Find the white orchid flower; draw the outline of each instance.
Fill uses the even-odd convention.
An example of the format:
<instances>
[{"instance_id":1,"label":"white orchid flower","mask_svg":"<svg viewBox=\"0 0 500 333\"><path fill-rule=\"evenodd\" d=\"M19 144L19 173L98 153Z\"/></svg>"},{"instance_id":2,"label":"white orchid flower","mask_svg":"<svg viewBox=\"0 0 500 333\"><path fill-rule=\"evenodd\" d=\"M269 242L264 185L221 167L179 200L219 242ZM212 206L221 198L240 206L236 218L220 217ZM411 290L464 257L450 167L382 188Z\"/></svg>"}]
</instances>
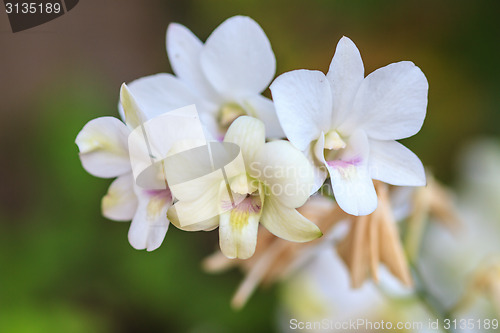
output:
<instances>
[{"instance_id":1,"label":"white orchid flower","mask_svg":"<svg viewBox=\"0 0 500 333\"><path fill-rule=\"evenodd\" d=\"M376 179L394 185L420 186L425 185L425 175L423 165L417 156L395 140L406 138L415 134L420 130L426 114L428 83L422 71L411 62L405 61L391 64L375 71L365 78L363 63L359 52L354 43L347 37L343 37L338 44L327 75L319 71L299 70L286 73L277 78L270 87L280 123L290 142L305 153L315 165L315 191L321 186L329 173L335 198L341 208L348 213L354 215L367 215L374 211L377 206L377 198L372 179Z\"/></svg>"},{"instance_id":2,"label":"white orchid flower","mask_svg":"<svg viewBox=\"0 0 500 333\"><path fill-rule=\"evenodd\" d=\"M388 326L397 327L398 323L410 322L415 323L424 323L428 321L430 315L420 303L411 290L407 289L385 269L381 270L379 286L371 281L356 289L351 288L349 276L342 261L332 246L318 248L315 257L310 259L288 279L284 280L281 296L282 310L279 318L288 329L282 332L290 332L291 325L295 325L299 322L312 323L317 322L330 323L329 327L323 326L319 329L315 326L303 331L314 332L336 331L341 332L376 332L377 330L365 330L360 326L356 329L349 329L349 325L343 327L341 323L355 322L361 318L368 322L385 322ZM428 330L422 329L409 330L406 332L414 332L423 333L437 331L430 328ZM382 329L379 331L391 331Z\"/></svg>"},{"instance_id":3,"label":"white orchid flower","mask_svg":"<svg viewBox=\"0 0 500 333\"><path fill-rule=\"evenodd\" d=\"M243 115L234 121L225 135L224 142L234 143L240 147L245 166L242 173L233 175L228 180L230 192L224 179L215 177L199 182L188 182L180 186L171 187L172 192L193 215L193 220L197 220L198 216L206 216L206 211L210 212L219 207L220 215L205 221L188 225L184 228L179 221L174 205L168 212L169 219L179 228L190 231L211 230L219 226L220 247L224 255L230 258L246 259L252 256L255 250L259 222L273 234L288 241L303 242L310 241L322 235L318 227L298 213L296 209L305 203L308 198L313 180L313 173L311 165L301 152L286 141L276 141L265 143L265 127L261 120Z\"/></svg>"},{"instance_id":4,"label":"white orchid flower","mask_svg":"<svg viewBox=\"0 0 500 333\"><path fill-rule=\"evenodd\" d=\"M270 43L261 27L249 17L237 16L228 19L215 29L204 45L188 28L176 23L170 24L167 31L166 47L171 66L176 76L164 73L144 77L129 83L130 89L141 105L148 118L191 104L195 104L202 120L212 136L222 139L226 130L233 120L241 115L248 115L261 119L265 123L267 135L275 138L284 136L277 118L272 101L261 95L275 75L276 61Z\"/></svg>"},{"instance_id":5,"label":"white orchid flower","mask_svg":"<svg viewBox=\"0 0 500 333\"><path fill-rule=\"evenodd\" d=\"M173 200L169 189L161 190L148 190L136 186L132 173L128 147L128 138L132 130L145 120L144 116L124 84L121 90L121 102L125 111L124 116L125 123L114 117L102 117L94 119L86 124L77 136L76 141L80 151L79 155L84 169L94 176L102 178L112 178L117 177L110 186L107 193L102 200L102 212L106 218L117 221L132 221L128 235L129 243L136 249L146 249L151 252L160 246L168 229L169 223L166 217L167 210L171 205Z\"/></svg>"}]
</instances>

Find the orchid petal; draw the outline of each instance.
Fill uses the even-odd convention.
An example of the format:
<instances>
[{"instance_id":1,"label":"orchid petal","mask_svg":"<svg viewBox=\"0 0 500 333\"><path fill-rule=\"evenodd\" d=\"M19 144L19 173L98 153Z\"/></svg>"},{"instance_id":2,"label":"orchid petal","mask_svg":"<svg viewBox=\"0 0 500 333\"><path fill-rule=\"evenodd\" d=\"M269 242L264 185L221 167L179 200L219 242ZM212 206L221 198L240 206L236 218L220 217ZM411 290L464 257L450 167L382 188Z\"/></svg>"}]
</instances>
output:
<instances>
[{"instance_id":1,"label":"orchid petal","mask_svg":"<svg viewBox=\"0 0 500 333\"><path fill-rule=\"evenodd\" d=\"M338 125L347 117L352 105L353 100L360 85L364 78L364 68L360 53L355 44L348 37L342 37L338 44L327 75L326 76L330 84L332 92L333 112L332 117L334 125Z\"/></svg>"},{"instance_id":2,"label":"orchid petal","mask_svg":"<svg viewBox=\"0 0 500 333\"><path fill-rule=\"evenodd\" d=\"M311 165L303 153L294 147L287 141L280 140L267 143L259 149L250 167L249 174L264 183L266 194L278 197L280 202L287 207L295 208L304 204L309 197L313 186L314 178L313 170Z\"/></svg>"},{"instance_id":3,"label":"orchid petal","mask_svg":"<svg viewBox=\"0 0 500 333\"><path fill-rule=\"evenodd\" d=\"M412 152L401 144L395 141L384 141L370 140L370 154L369 165L371 177L378 180L394 185L403 186L425 186L426 182L425 170L419 158Z\"/></svg>"},{"instance_id":4,"label":"orchid petal","mask_svg":"<svg viewBox=\"0 0 500 333\"><path fill-rule=\"evenodd\" d=\"M289 241L298 242L305 242L313 240L322 236L322 233L318 227L299 213L296 209L284 206L277 198L271 196L266 196L260 223L269 231L278 237Z\"/></svg>"},{"instance_id":5,"label":"orchid petal","mask_svg":"<svg viewBox=\"0 0 500 333\"><path fill-rule=\"evenodd\" d=\"M241 208L238 206L228 212L222 213L220 217L219 232L219 240L221 251L226 257L231 258L247 259L252 256L255 250L257 239L258 226L261 213L260 210L257 212L250 211L245 207ZM246 200L251 200L251 198L247 198Z\"/></svg>"},{"instance_id":6,"label":"orchid petal","mask_svg":"<svg viewBox=\"0 0 500 333\"><path fill-rule=\"evenodd\" d=\"M380 140L395 140L409 137L417 133L421 128L426 115L428 84L425 76L420 69L411 62L405 61L388 65L375 71L366 77L360 86L353 105L353 115L355 115L350 122L341 126L340 130L354 126L363 128L370 138Z\"/></svg>"},{"instance_id":7,"label":"orchid petal","mask_svg":"<svg viewBox=\"0 0 500 333\"><path fill-rule=\"evenodd\" d=\"M181 225L175 208L177 207L173 206L168 209L167 214L167 218L170 222L172 224L179 229L186 231L210 231L218 227L219 223L219 215L201 222L193 223L194 224Z\"/></svg>"},{"instance_id":8,"label":"orchid petal","mask_svg":"<svg viewBox=\"0 0 500 333\"><path fill-rule=\"evenodd\" d=\"M146 119L151 119L155 117L190 104L195 104L200 111L210 110L215 107L209 103L200 99L183 81L170 74L161 73L140 78L129 83L128 87L143 112ZM120 112L123 116L123 108L121 104L119 106Z\"/></svg>"},{"instance_id":9,"label":"orchid petal","mask_svg":"<svg viewBox=\"0 0 500 333\"><path fill-rule=\"evenodd\" d=\"M207 112L203 112L199 114L199 118L202 124L205 135L207 141L222 141L224 137L224 134L218 124L216 117L214 115Z\"/></svg>"},{"instance_id":10,"label":"orchid petal","mask_svg":"<svg viewBox=\"0 0 500 333\"><path fill-rule=\"evenodd\" d=\"M247 116L240 116L232 123L227 132L224 139L224 142L229 142L237 144L241 150L245 165L249 166L249 162L253 161L256 153L265 143L265 127L263 122L255 118Z\"/></svg>"},{"instance_id":11,"label":"orchid petal","mask_svg":"<svg viewBox=\"0 0 500 333\"><path fill-rule=\"evenodd\" d=\"M129 173L119 177L115 180L111 184L106 195L102 198L101 205L103 214L106 218L117 221L129 221L133 218L138 206L138 201L134 191L134 180L131 174Z\"/></svg>"},{"instance_id":12,"label":"orchid petal","mask_svg":"<svg viewBox=\"0 0 500 333\"><path fill-rule=\"evenodd\" d=\"M251 18L242 16L236 16L228 19L218 26L208 38L201 53L201 66L207 78L218 91L224 95L238 96L262 92L271 81L275 73L276 63L275 57L268 39L261 27Z\"/></svg>"},{"instance_id":13,"label":"orchid petal","mask_svg":"<svg viewBox=\"0 0 500 333\"><path fill-rule=\"evenodd\" d=\"M78 134L75 142L78 146L80 151L80 158L84 169L92 175L103 178L110 178L122 175L131 171L131 167L128 152L128 146L127 139L130 132L130 129L118 119L111 117L101 117L89 121Z\"/></svg>"},{"instance_id":14,"label":"orchid petal","mask_svg":"<svg viewBox=\"0 0 500 333\"><path fill-rule=\"evenodd\" d=\"M171 194L168 190L158 191L150 191L138 189L138 196L139 202L137 210L130 227L128 235L129 242L134 248L139 250L144 249L148 251L152 251L158 248L162 243L169 226L169 222L167 219L166 213L172 202Z\"/></svg>"},{"instance_id":15,"label":"orchid petal","mask_svg":"<svg viewBox=\"0 0 500 333\"><path fill-rule=\"evenodd\" d=\"M216 93L204 75L201 68L200 59L201 52L203 48L203 43L187 28L180 24L172 23L167 27L166 47L171 66L175 74L190 87L194 89L198 93L206 97L215 97Z\"/></svg>"},{"instance_id":16,"label":"orchid petal","mask_svg":"<svg viewBox=\"0 0 500 333\"><path fill-rule=\"evenodd\" d=\"M312 194L318 191L324 183L328 175L328 171L325 166L323 153L324 151L324 135L325 134L321 133L320 137L315 143L314 141L310 144L309 148L306 149L304 153L306 157L309 161L313 167L314 176L313 187L310 194ZM321 154L319 160L316 156L318 150Z\"/></svg>"},{"instance_id":17,"label":"orchid petal","mask_svg":"<svg viewBox=\"0 0 500 333\"><path fill-rule=\"evenodd\" d=\"M324 74L318 71L300 70L296 70L281 75L271 84L270 88L272 93L277 115L283 130L290 141L299 149L303 151L307 148L312 141L318 138L321 132L328 132L331 124L332 104L332 99L330 86Z\"/></svg>"},{"instance_id":18,"label":"orchid petal","mask_svg":"<svg viewBox=\"0 0 500 333\"><path fill-rule=\"evenodd\" d=\"M128 126L132 129L134 129L139 126L143 125L146 120L146 118L138 104L135 98L128 88L126 84L122 84L120 91L120 102L122 106L124 111L125 121Z\"/></svg>"},{"instance_id":19,"label":"orchid petal","mask_svg":"<svg viewBox=\"0 0 500 333\"><path fill-rule=\"evenodd\" d=\"M271 138L284 138L285 136L278 119L274 105L274 103L269 99L261 95L256 95L252 97L247 99L244 104L250 109L249 115L254 116L264 122L265 128L266 137Z\"/></svg>"},{"instance_id":20,"label":"orchid petal","mask_svg":"<svg viewBox=\"0 0 500 333\"><path fill-rule=\"evenodd\" d=\"M351 215L367 215L373 212L377 206L377 197L368 167L369 149L367 136L363 131L359 130L354 132L349 141L347 148L343 153L340 159L326 162L332 183L332 187L336 201L342 210Z\"/></svg>"},{"instance_id":21,"label":"orchid petal","mask_svg":"<svg viewBox=\"0 0 500 333\"><path fill-rule=\"evenodd\" d=\"M220 213L220 203L219 194L220 182L204 188L202 187L197 187L196 184L201 184L195 180L186 185L182 184L182 196L191 196L195 198L191 200L185 200L179 199L171 209L169 209L168 216L176 227L183 230L188 230L200 228L203 230L213 228L213 223L217 224L218 220L213 220L214 217L218 217ZM175 187L171 187L172 191L177 198L179 198L174 190Z\"/></svg>"}]
</instances>

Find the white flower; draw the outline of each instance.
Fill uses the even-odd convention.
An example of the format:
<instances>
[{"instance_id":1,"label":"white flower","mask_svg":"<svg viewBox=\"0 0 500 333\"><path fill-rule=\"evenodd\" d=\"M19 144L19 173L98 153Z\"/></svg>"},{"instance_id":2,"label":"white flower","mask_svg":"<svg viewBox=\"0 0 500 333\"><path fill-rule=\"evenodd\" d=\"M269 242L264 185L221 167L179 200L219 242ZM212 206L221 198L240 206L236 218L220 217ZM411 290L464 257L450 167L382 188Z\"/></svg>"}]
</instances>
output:
<instances>
[{"instance_id":1,"label":"white flower","mask_svg":"<svg viewBox=\"0 0 500 333\"><path fill-rule=\"evenodd\" d=\"M292 318L311 321L327 318L340 322L356 318L364 318L368 312L372 316L381 314L384 310L384 297L373 283L368 283L357 289L350 288L350 277L342 261L337 254L331 241L329 247L321 246L314 250L314 257L309 259L288 279L284 281L283 305L288 309ZM290 318L286 318L288 322Z\"/></svg>"},{"instance_id":2,"label":"white flower","mask_svg":"<svg viewBox=\"0 0 500 333\"><path fill-rule=\"evenodd\" d=\"M284 136L276 116L272 101L261 95L275 75L276 61L269 41L260 26L249 17L236 16L228 19L215 29L204 45L187 27L174 23L170 24L167 31L167 51L172 68L176 76L163 73L141 78L129 84L130 89L139 102L148 118L191 104L195 104L205 126L214 137L223 138L225 132L233 120L241 115L249 115L261 119L265 124L267 134L271 137L280 137Z\"/></svg>"},{"instance_id":3,"label":"white flower","mask_svg":"<svg viewBox=\"0 0 500 333\"><path fill-rule=\"evenodd\" d=\"M460 189L456 194L454 201L460 221L460 227L453 233L438 223L430 223L421 247L422 251L419 258L422 267L426 267L427 280L432 290L440 291L435 295L446 306L454 306L456 316L462 318L466 316L484 316L486 308L493 305L489 302L481 302L474 284L484 279L482 287L493 288L484 294L494 302L500 305L500 293L494 291L500 284L500 275L494 273L500 262L500 242L498 241L500 233L499 213L500 159L500 145L495 141L483 138L468 142L463 149L458 160L459 171L458 178ZM496 310L500 316L500 306ZM481 313L473 313L480 309ZM472 293L473 297L466 299ZM459 307L455 306L460 300Z\"/></svg>"},{"instance_id":4,"label":"white flower","mask_svg":"<svg viewBox=\"0 0 500 333\"><path fill-rule=\"evenodd\" d=\"M379 69L364 78L364 67L358 50L350 39L343 37L339 42L327 76L318 71L298 70L286 73L277 78L270 87L280 123L289 140L299 149L305 152L315 165L315 191L319 188L329 173L335 197L340 207L351 215L366 215L374 211L377 205L377 198L372 181L372 178L394 185L425 186L425 174L422 164L416 155L395 140L406 138L417 133L422 125L426 114L428 83L422 71L411 62L398 62Z\"/></svg>"},{"instance_id":5,"label":"white flower","mask_svg":"<svg viewBox=\"0 0 500 333\"><path fill-rule=\"evenodd\" d=\"M205 216L215 210L223 211L220 215L203 222L191 224L184 228L179 221L174 205L168 212L169 219L179 228L192 231L213 229L219 226L220 247L224 255L230 258L246 259L252 256L255 250L259 222L273 234L284 239L297 242L304 242L312 240L322 235L318 227L298 213L295 208L304 204L308 198L313 179L312 167L302 153L286 141L276 141L265 144L265 133L264 124L259 120L246 115L235 120L227 131L224 142L235 143L240 147L245 166L242 173L233 175L228 180L231 191L229 193L225 182L221 177L214 177L197 182L189 182L171 187L174 196L188 208L193 220L199 220L199 216Z\"/></svg>"},{"instance_id":6,"label":"white flower","mask_svg":"<svg viewBox=\"0 0 500 333\"><path fill-rule=\"evenodd\" d=\"M172 203L172 196L169 189L161 190L150 190L136 187L132 174L131 163L129 157L128 138L132 130L144 121L144 117L124 84L121 90L121 100L125 113L125 124L114 117L102 117L94 119L86 124L77 136L76 141L80 151L79 155L84 169L92 175L103 178L111 178L118 177L111 184L107 193L102 200L102 211L104 216L114 221L127 221L132 220L128 235L129 242L135 249L146 249L151 252L160 246L168 229L169 223L166 217L166 212Z\"/></svg>"},{"instance_id":7,"label":"white flower","mask_svg":"<svg viewBox=\"0 0 500 333\"><path fill-rule=\"evenodd\" d=\"M291 322L295 325L298 321L308 323L321 322L325 326L318 327L313 325L307 332L323 332L327 331L338 332L365 332L388 331L383 329L377 330L364 330L363 324L356 329L349 329L349 323L355 323L363 318L364 322L384 322L386 327L396 327L402 323L427 323L429 319L429 313L419 303L417 298L409 291L403 288L398 281L385 270L381 270L381 285L370 282L357 289L350 288L350 279L342 262L331 246L327 247L319 247L315 256L296 271L282 286L280 320L285 328L282 332L290 332ZM406 332L437 332L429 328L421 330L417 329Z\"/></svg>"}]
</instances>

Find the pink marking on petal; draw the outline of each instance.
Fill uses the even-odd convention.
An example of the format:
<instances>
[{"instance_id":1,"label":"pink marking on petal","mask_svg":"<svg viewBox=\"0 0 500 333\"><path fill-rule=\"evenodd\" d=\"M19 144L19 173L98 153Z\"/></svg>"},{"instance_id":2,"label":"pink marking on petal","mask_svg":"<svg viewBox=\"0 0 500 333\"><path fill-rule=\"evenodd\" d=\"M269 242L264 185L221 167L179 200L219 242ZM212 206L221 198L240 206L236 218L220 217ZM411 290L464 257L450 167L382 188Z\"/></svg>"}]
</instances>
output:
<instances>
[{"instance_id":1,"label":"pink marking on petal","mask_svg":"<svg viewBox=\"0 0 500 333\"><path fill-rule=\"evenodd\" d=\"M232 210L240 212L257 213L261 210L262 204L259 195L241 194L232 192L233 201L226 199L222 199L220 204L223 211L230 211Z\"/></svg>"},{"instance_id":2,"label":"pink marking on petal","mask_svg":"<svg viewBox=\"0 0 500 333\"><path fill-rule=\"evenodd\" d=\"M258 196L248 196L240 203L235 207L235 210L240 211L245 211L251 213L257 213L259 212L261 208L261 204L260 199Z\"/></svg>"},{"instance_id":3,"label":"pink marking on petal","mask_svg":"<svg viewBox=\"0 0 500 333\"><path fill-rule=\"evenodd\" d=\"M224 211L228 211L233 209L233 205L231 201L229 200L222 200L221 203L221 209Z\"/></svg>"},{"instance_id":4,"label":"pink marking on petal","mask_svg":"<svg viewBox=\"0 0 500 333\"><path fill-rule=\"evenodd\" d=\"M169 188L162 190L143 190L143 193L148 196L151 197L155 197L159 199L163 199L168 202L168 201L172 201L172 194Z\"/></svg>"},{"instance_id":5,"label":"pink marking on petal","mask_svg":"<svg viewBox=\"0 0 500 333\"><path fill-rule=\"evenodd\" d=\"M351 166L357 166L362 163L362 158L358 156L346 161L342 160L325 161L331 167L336 169L339 168L343 169L347 168Z\"/></svg>"}]
</instances>

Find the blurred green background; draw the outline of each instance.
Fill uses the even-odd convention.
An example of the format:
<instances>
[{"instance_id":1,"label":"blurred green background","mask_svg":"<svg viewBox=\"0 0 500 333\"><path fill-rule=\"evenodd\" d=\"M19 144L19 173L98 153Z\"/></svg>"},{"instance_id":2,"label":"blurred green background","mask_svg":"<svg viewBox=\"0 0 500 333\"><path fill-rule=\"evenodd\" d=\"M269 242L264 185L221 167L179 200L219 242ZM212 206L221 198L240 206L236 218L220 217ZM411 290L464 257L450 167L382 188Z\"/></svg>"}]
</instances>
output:
<instances>
[{"instance_id":1,"label":"blurred green background","mask_svg":"<svg viewBox=\"0 0 500 333\"><path fill-rule=\"evenodd\" d=\"M0 14L0 145L2 154L0 212L0 332L133 332L156 331L183 332L271 332L276 330L277 289L259 290L243 311L234 312L228 304L242 276L237 270L218 276L203 273L200 260L217 248L217 233L186 233L171 227L161 248L151 253L133 250L127 242L128 223L110 222L100 215L100 200L111 181L91 177L80 165L74 139L85 123L93 118L105 115L117 116L117 103L120 84L153 73L171 71L165 51L165 30L170 22L179 22L187 26L203 40L226 18L238 14L251 16L262 26L271 41L277 60L277 74L300 68L327 70L337 42L344 35L351 37L361 51L367 74L392 62L410 59L424 71L430 83L428 115L421 133L404 141L442 181L453 184L459 148L474 137L500 135L500 38L499 1L420 0L416 1L254 0L190 0L180 1L82 0L71 12L42 26L14 34L10 30L5 12Z\"/></svg>"}]
</instances>

